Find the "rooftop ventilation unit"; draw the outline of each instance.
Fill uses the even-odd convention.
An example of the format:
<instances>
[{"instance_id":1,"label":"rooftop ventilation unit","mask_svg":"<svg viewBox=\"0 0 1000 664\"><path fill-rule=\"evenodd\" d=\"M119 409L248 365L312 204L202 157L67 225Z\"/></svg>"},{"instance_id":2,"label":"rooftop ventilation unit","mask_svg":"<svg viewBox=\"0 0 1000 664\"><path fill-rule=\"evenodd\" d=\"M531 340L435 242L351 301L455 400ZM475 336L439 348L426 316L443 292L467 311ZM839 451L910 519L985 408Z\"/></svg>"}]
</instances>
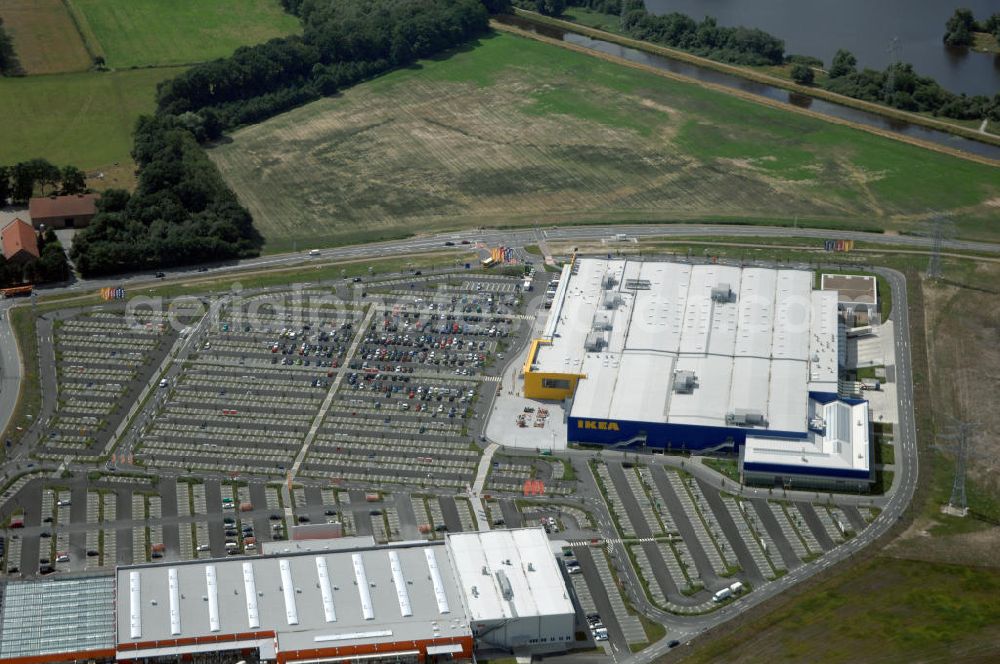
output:
<instances>
[{"instance_id":1,"label":"rooftop ventilation unit","mask_svg":"<svg viewBox=\"0 0 1000 664\"><path fill-rule=\"evenodd\" d=\"M609 271L604 274L602 281L602 288L605 290L609 290L613 288L618 284L617 279L613 271Z\"/></svg>"},{"instance_id":2,"label":"rooftop ventilation unit","mask_svg":"<svg viewBox=\"0 0 1000 664\"><path fill-rule=\"evenodd\" d=\"M606 345L604 334L600 332L590 332L585 339L585 348L586 352L600 352Z\"/></svg>"},{"instance_id":3,"label":"rooftop ventilation unit","mask_svg":"<svg viewBox=\"0 0 1000 664\"><path fill-rule=\"evenodd\" d=\"M513 589L507 576L503 570L498 570L496 575L504 600L509 601L513 600Z\"/></svg>"},{"instance_id":4,"label":"rooftop ventilation unit","mask_svg":"<svg viewBox=\"0 0 1000 664\"><path fill-rule=\"evenodd\" d=\"M686 394L691 394L698 385L696 376L694 372L689 370L679 370L674 372L673 383L673 391L677 393Z\"/></svg>"},{"instance_id":5,"label":"rooftop ventilation unit","mask_svg":"<svg viewBox=\"0 0 1000 664\"><path fill-rule=\"evenodd\" d=\"M605 310L613 310L617 308L621 302L619 294L615 292L605 292L602 305Z\"/></svg>"},{"instance_id":6,"label":"rooftop ventilation unit","mask_svg":"<svg viewBox=\"0 0 1000 664\"><path fill-rule=\"evenodd\" d=\"M592 328L595 331L607 331L612 329L614 316L612 311L596 311L594 318Z\"/></svg>"},{"instance_id":7,"label":"rooftop ventilation unit","mask_svg":"<svg viewBox=\"0 0 1000 664\"><path fill-rule=\"evenodd\" d=\"M625 281L625 288L629 290L651 290L651 281L644 279L629 279Z\"/></svg>"},{"instance_id":8,"label":"rooftop ventilation unit","mask_svg":"<svg viewBox=\"0 0 1000 664\"><path fill-rule=\"evenodd\" d=\"M732 291L729 283L721 283L711 289L711 299L716 302L723 303L727 303L731 302L735 299L733 291Z\"/></svg>"},{"instance_id":9,"label":"rooftop ventilation unit","mask_svg":"<svg viewBox=\"0 0 1000 664\"><path fill-rule=\"evenodd\" d=\"M821 434L825 433L826 427L826 423L823 417L816 416L811 418L809 422L809 428L810 430Z\"/></svg>"},{"instance_id":10,"label":"rooftop ventilation unit","mask_svg":"<svg viewBox=\"0 0 1000 664\"><path fill-rule=\"evenodd\" d=\"M767 423L766 419L760 411L753 409L738 409L726 415L726 423L730 425L739 426L759 426L766 427Z\"/></svg>"}]
</instances>

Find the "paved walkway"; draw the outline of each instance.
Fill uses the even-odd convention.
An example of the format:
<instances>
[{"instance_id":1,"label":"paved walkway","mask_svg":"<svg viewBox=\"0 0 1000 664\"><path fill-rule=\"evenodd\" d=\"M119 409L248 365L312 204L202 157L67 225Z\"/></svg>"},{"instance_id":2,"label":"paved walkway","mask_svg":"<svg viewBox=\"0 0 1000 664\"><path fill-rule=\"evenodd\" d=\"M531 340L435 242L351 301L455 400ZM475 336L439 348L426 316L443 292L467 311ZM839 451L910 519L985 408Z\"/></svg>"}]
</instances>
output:
<instances>
[{"instance_id":1,"label":"paved walkway","mask_svg":"<svg viewBox=\"0 0 1000 664\"><path fill-rule=\"evenodd\" d=\"M477 475L472 486L469 488L468 495L472 507L475 512L480 530L490 530L491 526L490 521L487 515L484 503L481 495L488 475L493 456L500 446L495 443L490 443L486 448L481 458L477 471Z\"/></svg>"},{"instance_id":2,"label":"paved walkway","mask_svg":"<svg viewBox=\"0 0 1000 664\"><path fill-rule=\"evenodd\" d=\"M475 495L479 496L481 493L486 481L493 455L500 446L495 443L491 443L486 448L480 461L472 490Z\"/></svg>"}]
</instances>

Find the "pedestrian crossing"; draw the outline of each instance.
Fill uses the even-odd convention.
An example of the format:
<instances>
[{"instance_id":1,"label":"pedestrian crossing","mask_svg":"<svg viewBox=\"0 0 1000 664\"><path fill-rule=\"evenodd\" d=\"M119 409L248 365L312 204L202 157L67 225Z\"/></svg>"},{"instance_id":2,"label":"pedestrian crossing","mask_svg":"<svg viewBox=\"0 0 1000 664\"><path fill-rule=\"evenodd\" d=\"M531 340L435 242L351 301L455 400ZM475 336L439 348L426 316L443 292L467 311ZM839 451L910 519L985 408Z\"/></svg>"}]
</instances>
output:
<instances>
[{"instance_id":1,"label":"pedestrian crossing","mask_svg":"<svg viewBox=\"0 0 1000 664\"><path fill-rule=\"evenodd\" d=\"M573 547L597 545L605 546L609 545L620 544L626 545L659 542L670 542L670 537L636 537L634 538L596 538L592 540L587 540L569 541L568 546Z\"/></svg>"}]
</instances>

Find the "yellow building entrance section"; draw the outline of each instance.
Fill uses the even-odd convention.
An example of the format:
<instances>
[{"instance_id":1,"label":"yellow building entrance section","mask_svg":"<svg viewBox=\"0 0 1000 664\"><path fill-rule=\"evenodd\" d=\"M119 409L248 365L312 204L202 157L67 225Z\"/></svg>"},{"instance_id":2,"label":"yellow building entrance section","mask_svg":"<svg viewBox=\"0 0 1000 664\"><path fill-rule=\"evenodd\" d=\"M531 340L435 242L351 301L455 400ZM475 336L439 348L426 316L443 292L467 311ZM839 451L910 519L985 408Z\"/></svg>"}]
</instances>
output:
<instances>
[{"instance_id":1,"label":"yellow building entrance section","mask_svg":"<svg viewBox=\"0 0 1000 664\"><path fill-rule=\"evenodd\" d=\"M579 379L587 378L585 374L544 372L536 371L532 369L539 346L552 343L544 339L535 339L531 343L523 369L524 389L524 397L534 399L559 401L572 396L575 392Z\"/></svg>"}]
</instances>

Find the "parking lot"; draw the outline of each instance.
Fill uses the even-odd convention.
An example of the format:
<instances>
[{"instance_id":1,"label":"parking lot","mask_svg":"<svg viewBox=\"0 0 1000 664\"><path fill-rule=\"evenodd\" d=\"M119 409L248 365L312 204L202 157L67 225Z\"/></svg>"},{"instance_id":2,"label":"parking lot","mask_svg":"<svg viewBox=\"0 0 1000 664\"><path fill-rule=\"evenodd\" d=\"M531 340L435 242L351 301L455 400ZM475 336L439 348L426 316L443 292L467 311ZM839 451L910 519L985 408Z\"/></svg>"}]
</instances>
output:
<instances>
[{"instance_id":1,"label":"parking lot","mask_svg":"<svg viewBox=\"0 0 1000 664\"><path fill-rule=\"evenodd\" d=\"M54 363L50 366L43 362L43 384L54 388L45 433L37 453L38 458L60 460L66 457L86 459L98 456L141 388L155 372L176 337L166 324L164 316L146 310L126 313L123 308L101 308L79 312L73 311L63 315L55 314L48 327L52 331L39 346L43 356L50 353Z\"/></svg>"},{"instance_id":2,"label":"parking lot","mask_svg":"<svg viewBox=\"0 0 1000 664\"><path fill-rule=\"evenodd\" d=\"M57 391L39 457L53 462L107 460L98 472L66 474L64 482L19 480L8 493L7 514L21 517L24 529L3 543L4 566L18 574L96 570L120 564L255 552L264 541L287 538L293 526L319 522L336 523L344 534L372 535L381 540L443 536L443 532L477 528L476 510L464 493L475 477L481 456L483 415L499 384L500 355L527 332L518 276L468 273L349 281L326 288L304 287L225 297L214 308L185 317L180 327L163 312L133 311L117 304L51 313L50 346L57 367L50 378ZM560 485L561 464L528 459L497 463L487 478L489 490L520 492L525 479L545 477L552 492L570 490ZM114 441L119 445L107 458L99 455ZM374 506L365 496L382 488ZM290 493L284 486L292 475L296 479Z\"/></svg>"},{"instance_id":3,"label":"parking lot","mask_svg":"<svg viewBox=\"0 0 1000 664\"><path fill-rule=\"evenodd\" d=\"M497 352L509 342L519 320L516 313L519 301L513 287L504 298L468 283L464 286L396 293L369 293L379 303L366 329L359 331L357 351L341 369L343 377L302 466L300 477L331 478L340 483L374 486L400 485L460 490L473 480L481 453L475 432L481 425L476 407L496 390L496 377L491 374Z\"/></svg>"},{"instance_id":4,"label":"parking lot","mask_svg":"<svg viewBox=\"0 0 1000 664\"><path fill-rule=\"evenodd\" d=\"M678 615L712 611L720 605L712 601L711 594L738 579L749 589L775 579L792 569L818 557L854 536L869 519L857 507L796 501L746 500L709 486L685 472L657 464L599 461L590 464L619 534L628 543L629 561L646 587L649 602Z\"/></svg>"},{"instance_id":5,"label":"parking lot","mask_svg":"<svg viewBox=\"0 0 1000 664\"><path fill-rule=\"evenodd\" d=\"M9 529L0 547L0 561L6 574L27 576L114 569L115 565L259 553L263 543L289 539L293 527L328 523L339 527L344 535L370 535L380 542L443 538L447 532L476 531L479 527L471 501L464 496L401 492L392 493L337 489L331 486L295 485L292 494L292 518L287 518L279 485L261 480L250 481L188 478L162 478L155 482L108 474L94 480L68 479L64 485L38 479L23 486L16 502L35 506L18 513L19 526Z\"/></svg>"},{"instance_id":6,"label":"parking lot","mask_svg":"<svg viewBox=\"0 0 1000 664\"><path fill-rule=\"evenodd\" d=\"M213 319L176 375L164 386L134 451L139 464L186 473L216 473L284 477L303 451L295 476L304 482L333 480L343 486L428 486L459 491L473 480L481 452L475 432L481 427L477 407L496 390L496 355L511 342L521 323L518 279L485 275L482 281L411 280L403 291L397 278L352 289L357 299L346 304L317 289L251 297L223 309Z\"/></svg>"}]
</instances>

